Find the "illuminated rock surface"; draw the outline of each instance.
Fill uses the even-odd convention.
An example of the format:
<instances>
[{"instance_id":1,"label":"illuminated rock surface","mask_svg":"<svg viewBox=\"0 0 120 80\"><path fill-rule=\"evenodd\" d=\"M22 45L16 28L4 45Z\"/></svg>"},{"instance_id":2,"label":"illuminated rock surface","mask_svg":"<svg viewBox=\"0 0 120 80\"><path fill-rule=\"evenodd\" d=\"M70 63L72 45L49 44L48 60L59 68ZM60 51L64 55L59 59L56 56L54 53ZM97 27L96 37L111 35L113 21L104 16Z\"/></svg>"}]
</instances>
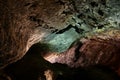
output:
<instances>
[{"instance_id":1,"label":"illuminated rock surface","mask_svg":"<svg viewBox=\"0 0 120 80\"><path fill-rule=\"evenodd\" d=\"M5 68L4 67L3 73L4 74L0 75L0 79L3 80L74 80L72 79L77 80L88 80L86 79L95 80L119 80L119 78L115 72L107 67L101 66L94 66L82 68L81 67L75 68L71 68L64 64L56 63L52 64L45 60L43 58L40 53L41 53L42 49L40 50L41 47L40 44L34 44L36 45L32 46L23 58L15 63L11 64ZM74 65L74 64L75 63L71 64ZM43 52L45 52L44 50Z\"/></svg>"},{"instance_id":2,"label":"illuminated rock surface","mask_svg":"<svg viewBox=\"0 0 120 80\"><path fill-rule=\"evenodd\" d=\"M66 15L63 13L62 12L71 8L67 7L72 5L67 1L63 2L63 4L60 3L54 0L34 0L20 0L18 1L14 0L10 0L12 1L6 0L7 1L0 0L0 37L1 35L0 42L0 68L4 67L5 66L22 58L30 47L32 45L40 41L50 33L54 32L54 31L63 29L66 25L70 24L66 22L70 19L72 14L66 14Z\"/></svg>"},{"instance_id":3,"label":"illuminated rock surface","mask_svg":"<svg viewBox=\"0 0 120 80\"><path fill-rule=\"evenodd\" d=\"M23 80L24 77L19 76L22 75L29 79L28 75L23 75L31 71L29 75L34 75L36 76L30 79L34 80L38 79L38 74L45 78L44 74L44 70L48 69L48 66L52 72L58 71L55 75L57 74L59 80L60 76L69 80L68 77L78 73L68 74L72 71L70 67L74 68L73 73L75 69L76 71L75 67L87 67L97 65L107 66L115 71L120 75L119 57L120 35L119 26L120 28L120 0L18 0L0 0L0 56L0 79L5 78L9 80L11 76L9 77L1 70L8 65L8 67L4 70L15 78L22 78L19 80ZM45 43L50 47L49 49L37 52L35 51L31 53L39 53L39 55L27 55L26 53L32 45L39 42ZM62 54L48 54L52 52L56 53L60 52ZM55 64L54 65L46 61L47 60ZM48 51L46 50L50 50L48 53L43 51ZM54 67L56 70L51 70ZM63 64L67 64L69 66L63 65ZM45 52L46 54L48 56L45 56ZM57 64L61 62L62 64ZM46 59L45 61L43 57ZM18 70L17 72L16 74L16 70ZM42 66L40 65L45 64ZM87 71L83 69L86 72ZM41 72L41 74L38 73ZM9 72L14 72L10 73Z\"/></svg>"}]
</instances>

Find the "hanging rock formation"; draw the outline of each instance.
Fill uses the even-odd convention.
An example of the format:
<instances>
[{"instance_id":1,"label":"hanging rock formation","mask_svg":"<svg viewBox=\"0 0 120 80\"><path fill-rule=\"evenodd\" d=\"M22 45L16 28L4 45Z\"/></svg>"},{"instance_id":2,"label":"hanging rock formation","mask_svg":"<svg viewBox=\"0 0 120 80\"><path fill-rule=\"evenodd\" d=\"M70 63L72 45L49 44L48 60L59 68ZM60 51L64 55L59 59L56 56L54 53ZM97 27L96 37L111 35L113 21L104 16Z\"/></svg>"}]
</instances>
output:
<instances>
[{"instance_id":1,"label":"hanging rock formation","mask_svg":"<svg viewBox=\"0 0 120 80\"><path fill-rule=\"evenodd\" d=\"M12 70L14 76L14 67L18 67L18 70L23 69L17 72L24 73L22 70L25 68L32 72L31 69L35 70L37 75L34 74L35 76L39 76L39 70L49 69L48 68L48 66L46 69L46 65L52 65L51 63L56 63L53 65L58 64L60 66L58 63L67 64L68 74L71 66L72 68L81 67L85 67L97 65L101 65L109 67L115 71L120 75L120 65L118 61L120 56L119 52L120 48L120 33L119 28L120 24L119 20L120 18L119 0L4 0L0 0L0 79L6 77L6 79L10 80L10 78L5 75L2 76L2 72L3 68L10 68L8 71L9 73L9 70ZM34 56L28 55L26 53L33 44L47 40L55 39L50 36L52 34L58 35L56 34L61 34L65 32L69 34L69 30L74 30L75 33L76 31L77 38L81 37L73 43L68 43L69 45L72 44L68 50L60 54L47 54L47 56L44 56L42 58L40 53L39 56L35 55ZM5 67L9 64L13 65L12 69L9 67ZM26 76L28 80L29 76L33 74L31 73L27 76ZM28 58L24 58L25 53ZM61 46L59 43L61 49L64 45ZM30 65L34 64L35 62L35 66ZM73 35L69 35L70 38ZM42 67L41 64L45 64ZM46 60L42 59L44 57ZM63 70L65 67L64 65L64 68L62 67ZM26 74L28 72L26 71L25 71ZM64 46L67 47L68 49L68 46ZM31 60L34 59L35 61ZM48 60L49 62L45 61ZM18 79L20 76L19 74ZM37 51L32 52L33 53ZM33 69L34 66L35 68ZM23 76L22 79L24 78Z\"/></svg>"},{"instance_id":2,"label":"hanging rock formation","mask_svg":"<svg viewBox=\"0 0 120 80\"><path fill-rule=\"evenodd\" d=\"M66 14L66 16L63 12L67 10L71 9L68 5L68 4L70 5L68 1L58 2L60 1L52 0L14 0L4 0L6 1L0 0L0 68L1 68L22 58L30 47L31 45L40 41L49 34L58 30L60 30L64 28L67 24L67 20L70 18L71 14Z\"/></svg>"}]
</instances>

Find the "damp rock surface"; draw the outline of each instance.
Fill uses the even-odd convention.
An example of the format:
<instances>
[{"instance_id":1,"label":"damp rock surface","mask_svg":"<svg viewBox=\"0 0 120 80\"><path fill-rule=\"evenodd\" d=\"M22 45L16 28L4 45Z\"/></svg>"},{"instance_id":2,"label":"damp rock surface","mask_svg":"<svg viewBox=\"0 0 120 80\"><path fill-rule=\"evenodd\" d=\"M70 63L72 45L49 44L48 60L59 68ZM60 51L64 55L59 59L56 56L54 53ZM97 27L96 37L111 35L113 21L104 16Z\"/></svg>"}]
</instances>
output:
<instances>
[{"instance_id":1,"label":"damp rock surface","mask_svg":"<svg viewBox=\"0 0 120 80\"><path fill-rule=\"evenodd\" d=\"M51 41L50 40L50 44L52 44L56 41L53 40L56 38L50 37L50 33L55 33L55 37L58 34L63 35L61 34L65 32L69 30L67 29L74 28L72 29L76 32L71 34L75 34L75 38L73 39L69 38L67 42L69 43L63 44L61 45L62 39L61 42L52 46L55 48L55 46L60 46L55 49L61 48L63 48L59 50L55 50L60 52L65 51L74 40L76 38L78 38L78 34L81 38L81 36L85 36L84 34L88 32L100 31L109 28L119 28L120 21L119 20L119 0L118 1L110 0L74 0L47 0L43 0L45 1L39 0L34 0L36 1L28 0L20 0L18 1L14 0L10 1L8 0L4 1L0 0L0 27L0 37L1 35L0 42L0 66L3 67L10 63L14 62L22 58L30 47L32 45L37 42L46 40L46 42L49 42L47 37L49 37ZM69 32L66 34L68 37ZM62 38L65 39L66 37ZM64 46L64 48L61 47Z\"/></svg>"},{"instance_id":2,"label":"damp rock surface","mask_svg":"<svg viewBox=\"0 0 120 80\"><path fill-rule=\"evenodd\" d=\"M6 1L0 0L0 70L6 66L7 71L12 75L11 78L19 79L23 80L24 79L33 79L33 80L37 79L39 75L43 76L38 79L45 79L44 73L44 69L50 68L56 66L58 69L61 65L63 69L57 70L58 79L63 77L63 79L67 78L72 74L68 74L72 71L70 67L74 68L79 67L87 67L101 64L99 65L107 66L116 72L120 76L120 65L118 61L120 56L119 52L120 48L120 29L119 31L120 23L120 9L119 0L33 0L4 0ZM54 53L63 52L60 54L48 54L45 57L43 54L35 55L27 55L26 53L32 45L39 42L39 41L47 43L52 45L52 49ZM0 78L10 79L10 77L5 74L0 71ZM66 73L69 76L65 76ZM44 56L46 60L43 59ZM54 66L50 66L54 64L55 62ZM53 72L55 70L52 68ZM28 73L30 75L25 75ZM33 51L32 53L37 52ZM45 61L48 60L49 62ZM40 74L38 73L43 72ZM100 75L103 76L105 75Z\"/></svg>"},{"instance_id":3,"label":"damp rock surface","mask_svg":"<svg viewBox=\"0 0 120 80\"><path fill-rule=\"evenodd\" d=\"M66 15L62 13L64 10L71 9L68 7L72 5L69 4L69 1L62 2L62 4L55 0L33 0L18 0L20 1L12 0L11 1L7 0L6 1L0 0L0 37L1 35L0 42L0 68L2 68L8 64L15 62L23 57L30 47L32 45L40 41L49 34L57 30L63 29L67 25L68 25L67 21L68 21L72 14L68 14Z\"/></svg>"},{"instance_id":4,"label":"damp rock surface","mask_svg":"<svg viewBox=\"0 0 120 80\"><path fill-rule=\"evenodd\" d=\"M68 50L58 55L54 55L45 57L45 59L51 62L52 63L57 63L55 62L59 63L66 64L71 67L86 67L96 65L102 65L110 67L112 69L119 74L120 63L118 62L120 58L119 49L120 51L120 37L119 30L108 30L107 32L96 34L98 36L95 36L95 35L88 38L75 41Z\"/></svg>"},{"instance_id":5,"label":"damp rock surface","mask_svg":"<svg viewBox=\"0 0 120 80\"><path fill-rule=\"evenodd\" d=\"M65 64L55 63L51 63L47 61L42 57L40 53L42 53L45 51L41 52L42 48L40 51L39 47L40 48L39 44L35 44L35 46L34 44L22 59L16 62L11 64L2 70L2 74L0 74L0 79L3 80L74 80L72 79L77 80L84 80L89 79L94 80L98 79L96 80L119 80L119 79L118 75L114 72L115 71L109 68L110 67L100 66L95 66L85 67L81 68L83 67L74 68L76 67L72 68L70 67Z\"/></svg>"}]
</instances>

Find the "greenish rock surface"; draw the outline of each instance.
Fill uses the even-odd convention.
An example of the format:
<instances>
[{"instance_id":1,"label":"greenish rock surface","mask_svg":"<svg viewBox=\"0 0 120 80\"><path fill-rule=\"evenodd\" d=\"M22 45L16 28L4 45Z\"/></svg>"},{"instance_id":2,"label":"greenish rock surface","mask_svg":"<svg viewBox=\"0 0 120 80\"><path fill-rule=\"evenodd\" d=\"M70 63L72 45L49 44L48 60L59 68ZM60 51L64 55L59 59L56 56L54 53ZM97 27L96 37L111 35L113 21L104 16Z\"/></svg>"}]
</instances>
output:
<instances>
[{"instance_id":1,"label":"greenish rock surface","mask_svg":"<svg viewBox=\"0 0 120 80\"><path fill-rule=\"evenodd\" d=\"M118 29L119 31L120 27L120 0L90 0L92 1L86 0L75 0L73 5L76 9L77 11L68 22L68 24L69 24L73 26L74 27L70 29L65 31L65 32L58 34L54 34L56 33L48 35L47 40L46 38L46 43L50 44L50 49L53 51L58 52L62 52L68 49L71 44L77 39L79 38L88 37L92 34L93 35L100 32L103 32L109 29ZM84 30L80 32L81 33L75 32L77 31L73 28L76 27L79 29L80 29ZM70 27L68 25L66 26Z\"/></svg>"},{"instance_id":2,"label":"greenish rock surface","mask_svg":"<svg viewBox=\"0 0 120 80\"><path fill-rule=\"evenodd\" d=\"M72 29L69 29L71 30L67 31L62 34L58 34L49 41L47 42L49 45L50 50L56 52L62 52L68 49L72 42L73 43L78 37L79 39L79 34L74 31L76 30Z\"/></svg>"}]
</instances>

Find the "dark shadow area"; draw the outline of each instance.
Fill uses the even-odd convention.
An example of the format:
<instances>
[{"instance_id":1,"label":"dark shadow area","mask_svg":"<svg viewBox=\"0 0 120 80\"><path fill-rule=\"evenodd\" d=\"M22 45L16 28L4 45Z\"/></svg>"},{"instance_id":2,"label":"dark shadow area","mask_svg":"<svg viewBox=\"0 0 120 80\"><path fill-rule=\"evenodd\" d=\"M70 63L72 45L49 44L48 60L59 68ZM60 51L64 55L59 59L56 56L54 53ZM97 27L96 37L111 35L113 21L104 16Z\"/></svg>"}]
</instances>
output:
<instances>
[{"instance_id":1,"label":"dark shadow area","mask_svg":"<svg viewBox=\"0 0 120 80\"><path fill-rule=\"evenodd\" d=\"M69 74L69 77L66 73L66 75L57 75L59 76L55 79L58 80L120 80L119 76L112 70L107 67L103 66L94 66L90 67L84 68L71 69L72 72L67 74Z\"/></svg>"},{"instance_id":2,"label":"dark shadow area","mask_svg":"<svg viewBox=\"0 0 120 80\"><path fill-rule=\"evenodd\" d=\"M45 60L44 59L41 55L41 50L42 52L42 53L47 51L47 46L43 46L39 44L34 44L36 45L33 45L22 59L8 66L4 69L4 71L7 75L11 77L12 80L47 80L45 74L44 76L44 71L48 70L49 69L53 71L54 72L55 80L120 80L120 79L116 73L112 70L107 67L103 66L94 66L83 68L71 68L69 67L65 64L56 63L52 64Z\"/></svg>"}]
</instances>

